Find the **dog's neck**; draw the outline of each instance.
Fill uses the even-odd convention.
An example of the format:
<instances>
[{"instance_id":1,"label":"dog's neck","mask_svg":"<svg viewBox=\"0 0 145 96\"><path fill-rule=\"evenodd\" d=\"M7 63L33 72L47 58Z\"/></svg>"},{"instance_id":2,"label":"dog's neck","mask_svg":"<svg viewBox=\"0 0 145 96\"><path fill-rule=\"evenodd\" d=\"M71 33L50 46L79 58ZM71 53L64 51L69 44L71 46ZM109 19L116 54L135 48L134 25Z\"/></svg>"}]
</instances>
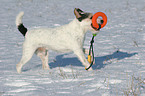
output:
<instances>
[{"instance_id":1,"label":"dog's neck","mask_svg":"<svg viewBox=\"0 0 145 96\"><path fill-rule=\"evenodd\" d=\"M82 26L81 26L80 22L76 19L74 19L74 20L70 22L67 26L67 28L70 28L68 30L70 31L68 31L70 35L71 33L71 36L75 37L82 47L84 42L84 41L87 30L84 30L86 29Z\"/></svg>"},{"instance_id":2,"label":"dog's neck","mask_svg":"<svg viewBox=\"0 0 145 96\"><path fill-rule=\"evenodd\" d=\"M85 35L87 31L85 27L81 26L81 23L76 19L75 19L68 24L68 25L71 29L72 30L73 30L77 32L81 32L83 33L80 33Z\"/></svg>"}]
</instances>

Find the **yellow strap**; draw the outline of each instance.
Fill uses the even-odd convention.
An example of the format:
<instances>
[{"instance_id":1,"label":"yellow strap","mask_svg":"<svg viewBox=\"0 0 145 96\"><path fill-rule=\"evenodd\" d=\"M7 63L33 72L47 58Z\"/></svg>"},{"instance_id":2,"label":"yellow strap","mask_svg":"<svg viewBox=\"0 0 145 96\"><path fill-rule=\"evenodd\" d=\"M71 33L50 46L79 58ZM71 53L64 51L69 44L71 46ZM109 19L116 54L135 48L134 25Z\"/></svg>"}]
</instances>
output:
<instances>
[{"instance_id":1,"label":"yellow strap","mask_svg":"<svg viewBox=\"0 0 145 96\"><path fill-rule=\"evenodd\" d=\"M88 61L91 65L91 55L88 55Z\"/></svg>"}]
</instances>

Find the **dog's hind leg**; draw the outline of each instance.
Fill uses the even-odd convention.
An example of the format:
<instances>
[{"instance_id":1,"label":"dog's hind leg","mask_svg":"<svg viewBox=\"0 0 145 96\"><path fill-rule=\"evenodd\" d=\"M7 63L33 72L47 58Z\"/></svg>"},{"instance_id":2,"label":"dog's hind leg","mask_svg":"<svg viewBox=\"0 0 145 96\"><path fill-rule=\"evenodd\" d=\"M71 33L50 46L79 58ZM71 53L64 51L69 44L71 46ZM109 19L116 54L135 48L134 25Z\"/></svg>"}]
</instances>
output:
<instances>
[{"instance_id":1,"label":"dog's hind leg","mask_svg":"<svg viewBox=\"0 0 145 96\"><path fill-rule=\"evenodd\" d=\"M47 50L46 49L41 47L42 48L38 48L36 51L37 56L39 56L42 62L42 68L48 70L50 69L48 63L48 58L49 54Z\"/></svg>"},{"instance_id":2,"label":"dog's hind leg","mask_svg":"<svg viewBox=\"0 0 145 96\"><path fill-rule=\"evenodd\" d=\"M21 73L21 69L23 66L25 64L31 59L36 49L37 48L35 48L31 46L24 46L23 44L23 53L22 57L20 61L16 66L17 72L20 73Z\"/></svg>"}]
</instances>

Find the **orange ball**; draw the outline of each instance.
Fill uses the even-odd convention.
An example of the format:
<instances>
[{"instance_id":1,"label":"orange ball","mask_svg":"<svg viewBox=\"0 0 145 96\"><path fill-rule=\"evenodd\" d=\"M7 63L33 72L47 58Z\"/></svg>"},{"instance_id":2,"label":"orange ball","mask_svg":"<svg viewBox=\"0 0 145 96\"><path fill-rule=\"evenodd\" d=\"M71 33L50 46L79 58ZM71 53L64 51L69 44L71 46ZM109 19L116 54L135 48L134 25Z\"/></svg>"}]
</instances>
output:
<instances>
[{"instance_id":1,"label":"orange ball","mask_svg":"<svg viewBox=\"0 0 145 96\"><path fill-rule=\"evenodd\" d=\"M102 25L101 23L101 28L103 28L107 23L107 16L102 12L98 12L94 14L92 19L92 23L93 27L97 28L98 30L99 26L97 22L97 18L99 17L102 17L103 21L104 21Z\"/></svg>"}]
</instances>

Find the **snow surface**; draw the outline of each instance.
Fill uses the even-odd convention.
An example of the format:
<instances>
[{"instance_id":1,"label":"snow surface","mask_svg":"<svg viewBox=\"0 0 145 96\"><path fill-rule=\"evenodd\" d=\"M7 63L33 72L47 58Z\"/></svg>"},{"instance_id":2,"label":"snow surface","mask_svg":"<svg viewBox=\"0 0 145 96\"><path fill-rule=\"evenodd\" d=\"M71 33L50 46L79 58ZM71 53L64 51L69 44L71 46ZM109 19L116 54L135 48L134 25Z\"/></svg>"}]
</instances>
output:
<instances>
[{"instance_id":1,"label":"snow surface","mask_svg":"<svg viewBox=\"0 0 145 96\"><path fill-rule=\"evenodd\" d=\"M127 93L131 96L136 93L140 96L145 96L145 77L145 0L0 0L0 66L0 96L123 96L127 95ZM90 72L86 71L74 54L69 53L67 54L58 53L50 51L49 61L51 69L50 71L46 71L42 70L41 62L39 58L34 55L32 59L23 68L23 73L19 75L16 71L16 65L21 58L22 54L22 44L24 40L23 36L19 33L16 27L15 22L15 17L20 11L24 11L25 13L23 20L24 25L29 29L31 28L45 26L51 27L60 26L68 23L75 18L73 12L74 8L80 8L85 11L94 13L100 11L105 12L108 17L108 23L95 38L94 48L95 54L95 58L96 64L92 66L94 70ZM92 36L89 31L86 36L85 47L89 47L89 42ZM140 83L141 79L144 82ZM135 87L140 86L137 88Z\"/></svg>"}]
</instances>

